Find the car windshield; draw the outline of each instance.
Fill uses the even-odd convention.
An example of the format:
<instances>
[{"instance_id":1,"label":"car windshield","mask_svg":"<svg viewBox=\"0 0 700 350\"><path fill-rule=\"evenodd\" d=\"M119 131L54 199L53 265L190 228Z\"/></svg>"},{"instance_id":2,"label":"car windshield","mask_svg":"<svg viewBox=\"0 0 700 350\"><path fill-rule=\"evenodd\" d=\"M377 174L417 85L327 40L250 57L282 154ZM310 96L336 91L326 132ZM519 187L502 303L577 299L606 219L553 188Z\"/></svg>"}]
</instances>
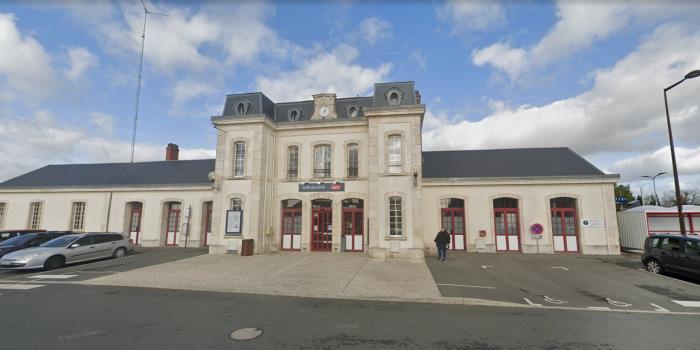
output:
<instances>
[{"instance_id":1,"label":"car windshield","mask_svg":"<svg viewBox=\"0 0 700 350\"><path fill-rule=\"evenodd\" d=\"M80 236L74 235L67 235L65 236L59 237L51 240L40 245L42 247L64 247L68 245Z\"/></svg>"},{"instance_id":2,"label":"car windshield","mask_svg":"<svg viewBox=\"0 0 700 350\"><path fill-rule=\"evenodd\" d=\"M37 236L37 234L24 234L26 235L22 235L11 238L1 243L0 246L1 247L20 246L26 243Z\"/></svg>"}]
</instances>

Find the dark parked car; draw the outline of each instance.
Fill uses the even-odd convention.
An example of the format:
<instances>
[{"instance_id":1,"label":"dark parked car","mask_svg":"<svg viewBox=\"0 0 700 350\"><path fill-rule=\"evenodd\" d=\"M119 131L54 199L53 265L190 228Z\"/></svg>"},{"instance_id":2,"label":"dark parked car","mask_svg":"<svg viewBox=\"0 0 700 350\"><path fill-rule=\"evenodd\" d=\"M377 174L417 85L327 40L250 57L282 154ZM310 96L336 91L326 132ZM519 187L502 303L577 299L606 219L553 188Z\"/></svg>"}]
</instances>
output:
<instances>
[{"instance_id":1,"label":"dark parked car","mask_svg":"<svg viewBox=\"0 0 700 350\"><path fill-rule=\"evenodd\" d=\"M47 232L32 232L13 237L0 243L0 258L9 253L28 248L40 246L39 245L55 238L74 233L70 231L51 231Z\"/></svg>"},{"instance_id":2,"label":"dark parked car","mask_svg":"<svg viewBox=\"0 0 700 350\"><path fill-rule=\"evenodd\" d=\"M644 251L641 259L648 271L655 273L673 273L685 275L700 279L700 237L693 235L682 236L678 235L656 235L648 237L645 242Z\"/></svg>"},{"instance_id":3,"label":"dark parked car","mask_svg":"<svg viewBox=\"0 0 700 350\"><path fill-rule=\"evenodd\" d=\"M38 232L45 232L45 230L31 229L22 229L18 230L1 230L0 233L0 242L2 242L11 238L13 238L24 234Z\"/></svg>"}]
</instances>

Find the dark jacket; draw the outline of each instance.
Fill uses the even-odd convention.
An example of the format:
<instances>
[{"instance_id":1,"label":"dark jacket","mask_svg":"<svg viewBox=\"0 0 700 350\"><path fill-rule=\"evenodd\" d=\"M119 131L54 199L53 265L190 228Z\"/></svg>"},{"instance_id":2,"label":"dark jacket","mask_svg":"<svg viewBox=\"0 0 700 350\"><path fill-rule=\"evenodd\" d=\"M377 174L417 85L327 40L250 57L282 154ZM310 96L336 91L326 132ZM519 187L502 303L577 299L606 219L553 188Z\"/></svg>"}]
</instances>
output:
<instances>
[{"instance_id":1,"label":"dark jacket","mask_svg":"<svg viewBox=\"0 0 700 350\"><path fill-rule=\"evenodd\" d=\"M449 245L450 241L450 236L448 232L443 230L439 231L441 232L438 232L434 240L434 241L438 247L445 247Z\"/></svg>"}]
</instances>

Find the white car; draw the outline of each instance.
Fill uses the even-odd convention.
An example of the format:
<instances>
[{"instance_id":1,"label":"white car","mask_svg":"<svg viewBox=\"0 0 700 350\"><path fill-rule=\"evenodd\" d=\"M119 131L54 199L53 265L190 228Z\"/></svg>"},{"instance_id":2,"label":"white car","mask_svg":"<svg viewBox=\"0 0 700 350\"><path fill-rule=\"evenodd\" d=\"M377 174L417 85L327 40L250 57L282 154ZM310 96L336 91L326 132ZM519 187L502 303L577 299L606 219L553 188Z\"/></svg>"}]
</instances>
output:
<instances>
[{"instance_id":1,"label":"white car","mask_svg":"<svg viewBox=\"0 0 700 350\"><path fill-rule=\"evenodd\" d=\"M111 257L118 258L124 257L128 252L133 251L134 247L125 236L119 233L106 232L104 233L89 233L65 235L46 242L37 247L25 249L7 254L0 259L0 268L21 270L28 269L43 269L50 270L60 268L68 264Z\"/></svg>"}]
</instances>

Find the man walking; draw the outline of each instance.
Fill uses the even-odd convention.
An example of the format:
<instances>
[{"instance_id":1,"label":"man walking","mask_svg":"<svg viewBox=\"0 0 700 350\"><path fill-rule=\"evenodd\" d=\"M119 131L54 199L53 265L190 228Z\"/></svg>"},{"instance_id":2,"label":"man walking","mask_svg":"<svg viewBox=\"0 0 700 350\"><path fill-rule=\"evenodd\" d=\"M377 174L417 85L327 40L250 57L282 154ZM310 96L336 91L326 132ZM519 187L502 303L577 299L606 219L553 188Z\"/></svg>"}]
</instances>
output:
<instances>
[{"instance_id":1,"label":"man walking","mask_svg":"<svg viewBox=\"0 0 700 350\"><path fill-rule=\"evenodd\" d=\"M439 261L443 261L446 260L447 248L450 243L450 235L443 226L437 234L434 241L436 243L438 254Z\"/></svg>"}]
</instances>

